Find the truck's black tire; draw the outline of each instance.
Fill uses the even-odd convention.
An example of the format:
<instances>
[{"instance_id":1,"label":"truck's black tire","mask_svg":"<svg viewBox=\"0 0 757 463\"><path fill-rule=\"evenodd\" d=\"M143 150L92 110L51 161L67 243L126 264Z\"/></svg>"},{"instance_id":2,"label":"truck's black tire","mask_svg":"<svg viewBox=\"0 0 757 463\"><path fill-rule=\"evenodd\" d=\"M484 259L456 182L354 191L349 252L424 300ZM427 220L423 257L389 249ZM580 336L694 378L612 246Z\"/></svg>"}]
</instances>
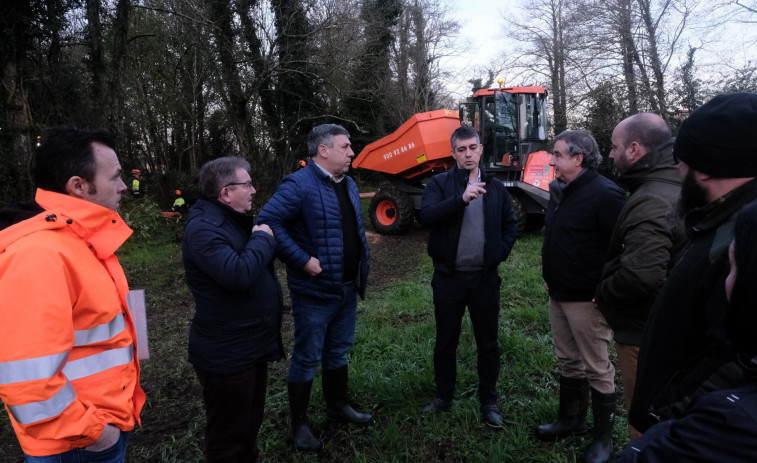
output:
<instances>
[{"instance_id":1,"label":"truck's black tire","mask_svg":"<svg viewBox=\"0 0 757 463\"><path fill-rule=\"evenodd\" d=\"M412 199L406 194L395 189L380 189L371 200L369 211L369 215L370 221L375 231L381 234L390 235L402 234L408 232L413 223L414 219L414 209Z\"/></svg>"},{"instance_id":2,"label":"truck's black tire","mask_svg":"<svg viewBox=\"0 0 757 463\"><path fill-rule=\"evenodd\" d=\"M528 215L522 202L517 196L511 193L511 202L513 210L514 215L517 223L517 230L519 235L523 234L526 230L527 225L528 221Z\"/></svg>"}]
</instances>

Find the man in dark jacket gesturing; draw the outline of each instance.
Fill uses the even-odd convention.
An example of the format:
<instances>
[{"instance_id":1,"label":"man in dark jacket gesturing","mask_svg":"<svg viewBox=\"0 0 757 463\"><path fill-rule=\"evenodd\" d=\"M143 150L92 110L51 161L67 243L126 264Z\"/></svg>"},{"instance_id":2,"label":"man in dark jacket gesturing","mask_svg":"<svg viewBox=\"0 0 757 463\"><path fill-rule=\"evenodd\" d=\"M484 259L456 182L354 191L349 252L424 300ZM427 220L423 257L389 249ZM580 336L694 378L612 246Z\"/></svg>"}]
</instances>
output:
<instances>
[{"instance_id":1,"label":"man in dark jacket gesturing","mask_svg":"<svg viewBox=\"0 0 757 463\"><path fill-rule=\"evenodd\" d=\"M291 297L294 322L294 346L288 376L288 388L294 445L298 450L317 451L323 444L310 431L307 414L311 387L318 365L322 365L323 392L327 403L327 419L361 425L372 422L371 415L355 411L347 401L348 370L347 356L353 345L357 318L357 296L364 297L369 267L369 249L366 241L357 186L347 173L354 155L347 131L339 125L323 124L312 129L308 137L308 148L311 161L303 168L283 179L277 191L259 214L258 223L269 224L276 234L278 241L277 255L287 266L287 278Z\"/></svg>"},{"instance_id":2,"label":"man in dark jacket gesturing","mask_svg":"<svg viewBox=\"0 0 757 463\"><path fill-rule=\"evenodd\" d=\"M610 157L619 173L621 183L629 189L630 196L619 217L610 240L608 255L601 280L597 287L596 300L597 305L612 329L623 383L624 405L629 410L635 382L638 351L647 317L657 295L686 240L683 229L674 218L674 207L680 195L681 177L672 155L671 132L664 120L656 114L642 113L625 118L613 131ZM632 440L641 435L629 424L629 434Z\"/></svg>"},{"instance_id":3,"label":"man in dark jacket gesturing","mask_svg":"<svg viewBox=\"0 0 757 463\"><path fill-rule=\"evenodd\" d=\"M614 368L609 358L610 328L593 301L615 222L625 202L625 191L598 173L596 169L601 159L597 144L590 132L583 130L568 130L556 137L550 165L555 169L556 179L550 183L550 198L545 219L545 235L542 250L543 275L549 294L549 314L555 350L560 364L560 411L557 421L539 426L535 435L542 440L554 440L588 432L585 421L588 404L588 395L591 388L594 425L594 438L584 455L584 463L598 463L608 461L612 453L612 428L615 404Z\"/></svg>"},{"instance_id":4,"label":"man in dark jacket gesturing","mask_svg":"<svg viewBox=\"0 0 757 463\"><path fill-rule=\"evenodd\" d=\"M256 438L262 422L267 381L267 363L282 358L283 352L280 336L282 293L272 265L277 240L267 225L253 225L253 218L245 213L249 211L255 190L251 183L249 162L237 157L224 157L208 162L199 171L201 198L190 210L183 241L183 257L187 283L195 298L196 308L189 335L189 360L193 365L202 388L207 417L206 442L207 462L252 462L257 460Z\"/></svg>"},{"instance_id":5,"label":"man in dark jacket gesturing","mask_svg":"<svg viewBox=\"0 0 757 463\"><path fill-rule=\"evenodd\" d=\"M479 396L483 418L488 426L498 428L502 426L502 419L497 404L496 382L500 371L500 354L497 337L501 278L498 274L498 265L508 257L516 238L517 224L513 214L510 197L501 181L483 176L479 163L483 149L477 132L469 126L462 126L451 135L452 154L457 163L451 170L433 177L424 191L419 220L421 224L430 228L428 251L434 263L433 287L436 327L436 341L434 351L434 368L437 391L434 398L423 411L429 413L449 410L452 401L456 377L456 351L461 331L461 322L467 305L473 326L478 352Z\"/></svg>"}]
</instances>

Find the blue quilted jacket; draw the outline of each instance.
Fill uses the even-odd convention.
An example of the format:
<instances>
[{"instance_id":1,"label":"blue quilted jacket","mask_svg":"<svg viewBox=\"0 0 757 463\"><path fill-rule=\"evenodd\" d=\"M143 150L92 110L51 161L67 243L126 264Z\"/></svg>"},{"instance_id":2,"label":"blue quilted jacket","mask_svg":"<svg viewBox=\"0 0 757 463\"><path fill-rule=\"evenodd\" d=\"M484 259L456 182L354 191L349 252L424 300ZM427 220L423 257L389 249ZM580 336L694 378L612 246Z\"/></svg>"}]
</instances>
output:
<instances>
[{"instance_id":1,"label":"blue quilted jacket","mask_svg":"<svg viewBox=\"0 0 757 463\"><path fill-rule=\"evenodd\" d=\"M269 225L273 230L278 242L276 254L287 266L287 280L291 292L322 299L339 299L343 293L342 285L343 265L343 242L339 202L329 177L316 166L314 162L309 162L306 167L285 177L274 194L259 213L256 223ZM359 272L356 282L358 294L363 298L369 270L369 250L365 236L365 229L361 213L359 193L355 182L349 177L344 177L348 187L349 196L354 208L358 230L362 245ZM323 272L315 277L311 277L302 269L312 256L318 258Z\"/></svg>"}]
</instances>

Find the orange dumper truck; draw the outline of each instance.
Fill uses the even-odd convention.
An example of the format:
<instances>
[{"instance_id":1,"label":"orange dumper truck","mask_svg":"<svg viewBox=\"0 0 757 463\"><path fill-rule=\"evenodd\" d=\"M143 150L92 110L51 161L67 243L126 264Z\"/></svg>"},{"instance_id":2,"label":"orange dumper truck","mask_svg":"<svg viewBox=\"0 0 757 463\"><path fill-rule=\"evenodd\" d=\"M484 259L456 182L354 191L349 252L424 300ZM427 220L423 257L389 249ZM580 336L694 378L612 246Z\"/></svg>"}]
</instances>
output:
<instances>
[{"instance_id":1,"label":"orange dumper truck","mask_svg":"<svg viewBox=\"0 0 757 463\"><path fill-rule=\"evenodd\" d=\"M462 124L472 125L478 132L485 149L481 158L485 169L505 184L511 196L519 230L542 220L549 197L548 184L554 177L554 172L549 163L550 154L545 151L547 143L547 90L541 86L481 89L460 106L459 111L443 109L414 115L394 132L366 146L352 163L353 167L384 173L392 188L378 190L371 202L369 216L375 230L383 234L401 234L409 229L421 204L421 197L428 178L451 167L455 162L451 154L450 137L453 131Z\"/></svg>"}]
</instances>

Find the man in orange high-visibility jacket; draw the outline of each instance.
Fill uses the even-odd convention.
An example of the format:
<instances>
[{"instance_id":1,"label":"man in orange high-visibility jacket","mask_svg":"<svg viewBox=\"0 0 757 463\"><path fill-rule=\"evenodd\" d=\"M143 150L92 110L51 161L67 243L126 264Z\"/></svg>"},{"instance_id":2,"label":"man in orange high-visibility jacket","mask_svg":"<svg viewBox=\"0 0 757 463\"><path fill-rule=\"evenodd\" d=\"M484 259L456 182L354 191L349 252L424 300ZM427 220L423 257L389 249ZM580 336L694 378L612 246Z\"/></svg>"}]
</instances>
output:
<instances>
[{"instance_id":1,"label":"man in orange high-visibility jacket","mask_svg":"<svg viewBox=\"0 0 757 463\"><path fill-rule=\"evenodd\" d=\"M128 289L126 278L114 252L133 233L116 212L125 189L112 136L106 132L61 127L47 130L31 163L31 175L38 189L35 200L45 211L0 231L0 393L27 462L58 461L124 461L128 434L138 422L145 397L139 385L139 366L136 354L136 333L125 299Z\"/></svg>"}]
</instances>

